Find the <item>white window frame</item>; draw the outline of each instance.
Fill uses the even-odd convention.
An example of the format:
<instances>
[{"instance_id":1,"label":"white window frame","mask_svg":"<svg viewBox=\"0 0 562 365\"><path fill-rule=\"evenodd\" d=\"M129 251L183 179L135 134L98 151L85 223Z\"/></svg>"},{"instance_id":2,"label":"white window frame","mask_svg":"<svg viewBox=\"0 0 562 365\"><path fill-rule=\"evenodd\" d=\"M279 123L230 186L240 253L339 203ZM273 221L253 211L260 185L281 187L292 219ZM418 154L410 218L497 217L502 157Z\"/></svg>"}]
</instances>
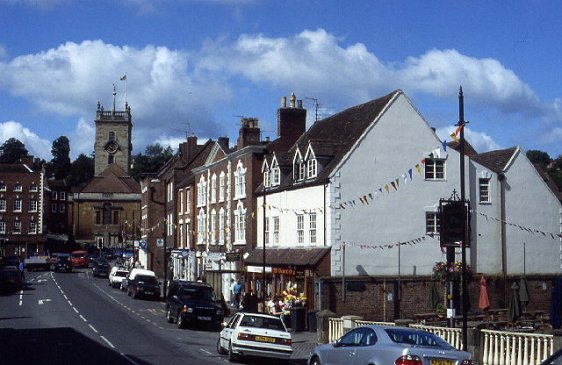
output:
<instances>
[{"instance_id":1,"label":"white window frame","mask_svg":"<svg viewBox=\"0 0 562 365\"><path fill-rule=\"evenodd\" d=\"M263 182L265 187L270 187L271 185L270 175L270 171L269 170L265 170L263 173Z\"/></svg>"},{"instance_id":2,"label":"white window frame","mask_svg":"<svg viewBox=\"0 0 562 365\"><path fill-rule=\"evenodd\" d=\"M6 199L0 199L0 212L6 212L7 203Z\"/></svg>"},{"instance_id":3,"label":"white window frame","mask_svg":"<svg viewBox=\"0 0 562 365\"><path fill-rule=\"evenodd\" d=\"M225 198L225 174L222 170L219 176L219 202L223 202Z\"/></svg>"},{"instance_id":4,"label":"white window frame","mask_svg":"<svg viewBox=\"0 0 562 365\"><path fill-rule=\"evenodd\" d=\"M59 212L61 213L65 213L66 209L66 205L63 203L62 202L59 206Z\"/></svg>"},{"instance_id":5,"label":"white window frame","mask_svg":"<svg viewBox=\"0 0 562 365\"><path fill-rule=\"evenodd\" d=\"M14 185L14 192L21 192L23 191L23 187L22 186L19 182Z\"/></svg>"},{"instance_id":6,"label":"white window frame","mask_svg":"<svg viewBox=\"0 0 562 365\"><path fill-rule=\"evenodd\" d=\"M491 185L490 183L491 179L489 178L480 178L478 179L479 185L479 203L482 204L490 204L491 202L491 198L490 189Z\"/></svg>"},{"instance_id":7,"label":"white window frame","mask_svg":"<svg viewBox=\"0 0 562 365\"><path fill-rule=\"evenodd\" d=\"M309 241L312 245L317 243L317 217L316 213L309 213Z\"/></svg>"},{"instance_id":8,"label":"white window frame","mask_svg":"<svg viewBox=\"0 0 562 365\"><path fill-rule=\"evenodd\" d=\"M296 227L297 239L297 243L300 244L304 244L304 214L297 214L296 217L297 226Z\"/></svg>"},{"instance_id":9,"label":"white window frame","mask_svg":"<svg viewBox=\"0 0 562 365\"><path fill-rule=\"evenodd\" d=\"M317 175L317 162L314 158L307 161L307 178L315 178Z\"/></svg>"},{"instance_id":10,"label":"white window frame","mask_svg":"<svg viewBox=\"0 0 562 365\"><path fill-rule=\"evenodd\" d=\"M427 211L425 212L426 228L426 234L433 235L439 235L440 223L439 217L439 213L434 211Z\"/></svg>"},{"instance_id":11,"label":"white window frame","mask_svg":"<svg viewBox=\"0 0 562 365\"><path fill-rule=\"evenodd\" d=\"M245 198L246 194L246 186L245 182L246 174L246 168L244 168L241 161L239 161L235 172L235 199L238 199Z\"/></svg>"},{"instance_id":12,"label":"white window frame","mask_svg":"<svg viewBox=\"0 0 562 365\"><path fill-rule=\"evenodd\" d=\"M18 197L14 201L14 207L13 211L16 212L22 212L22 199Z\"/></svg>"},{"instance_id":13,"label":"white window frame","mask_svg":"<svg viewBox=\"0 0 562 365\"><path fill-rule=\"evenodd\" d=\"M191 212L191 189L186 189L185 194L186 202L185 209L185 213L188 214Z\"/></svg>"},{"instance_id":14,"label":"white window frame","mask_svg":"<svg viewBox=\"0 0 562 365\"><path fill-rule=\"evenodd\" d=\"M269 217L266 217L264 221L264 245L266 245L270 243L270 221Z\"/></svg>"},{"instance_id":15,"label":"white window frame","mask_svg":"<svg viewBox=\"0 0 562 365\"><path fill-rule=\"evenodd\" d=\"M278 216L274 216L273 218L272 216L273 224L273 236L272 238L273 244L278 244L279 242L280 222L280 217Z\"/></svg>"},{"instance_id":16,"label":"white window frame","mask_svg":"<svg viewBox=\"0 0 562 365\"><path fill-rule=\"evenodd\" d=\"M33 182L30 186L30 190L28 191L33 192L37 192L38 190L37 185Z\"/></svg>"},{"instance_id":17,"label":"white window frame","mask_svg":"<svg viewBox=\"0 0 562 365\"><path fill-rule=\"evenodd\" d=\"M219 244L224 244L225 242L225 212L224 208L221 207L220 211L219 212L219 228L218 226L219 232Z\"/></svg>"},{"instance_id":18,"label":"white window frame","mask_svg":"<svg viewBox=\"0 0 562 365\"><path fill-rule=\"evenodd\" d=\"M271 171L271 185L274 186L278 186L280 183L280 170L278 166L274 166Z\"/></svg>"},{"instance_id":19,"label":"white window frame","mask_svg":"<svg viewBox=\"0 0 562 365\"><path fill-rule=\"evenodd\" d=\"M62 191L58 193L60 194L59 196L59 200L66 200L66 192Z\"/></svg>"},{"instance_id":20,"label":"white window frame","mask_svg":"<svg viewBox=\"0 0 562 365\"><path fill-rule=\"evenodd\" d=\"M29 228L28 233L31 234L36 234L37 232L37 225L35 221L30 221L29 224Z\"/></svg>"},{"instance_id":21,"label":"white window frame","mask_svg":"<svg viewBox=\"0 0 562 365\"><path fill-rule=\"evenodd\" d=\"M206 205L206 199L207 195L206 190L207 188L207 184L203 175L202 175L199 182L197 188L198 192L197 207L201 207Z\"/></svg>"},{"instance_id":22,"label":"white window frame","mask_svg":"<svg viewBox=\"0 0 562 365\"><path fill-rule=\"evenodd\" d=\"M214 208L211 212L210 217L210 243L212 244L216 244L216 222L216 211Z\"/></svg>"},{"instance_id":23,"label":"white window frame","mask_svg":"<svg viewBox=\"0 0 562 365\"><path fill-rule=\"evenodd\" d=\"M37 200L35 199L30 199L29 204L29 212L37 212L38 204Z\"/></svg>"},{"instance_id":24,"label":"white window frame","mask_svg":"<svg viewBox=\"0 0 562 365\"><path fill-rule=\"evenodd\" d=\"M6 232L6 222L2 220L0 220L0 232L1 234L5 234Z\"/></svg>"},{"instance_id":25,"label":"white window frame","mask_svg":"<svg viewBox=\"0 0 562 365\"><path fill-rule=\"evenodd\" d=\"M173 201L173 182L171 181L167 183L167 192L166 201L169 202Z\"/></svg>"},{"instance_id":26,"label":"white window frame","mask_svg":"<svg viewBox=\"0 0 562 365\"><path fill-rule=\"evenodd\" d=\"M235 244L246 244L246 235L245 237L246 229L246 210L241 202L239 202L235 211Z\"/></svg>"},{"instance_id":27,"label":"white window frame","mask_svg":"<svg viewBox=\"0 0 562 365\"><path fill-rule=\"evenodd\" d=\"M206 222L206 218L204 209L200 209L197 218L197 244L205 244L205 235L206 229L205 231Z\"/></svg>"},{"instance_id":28,"label":"white window frame","mask_svg":"<svg viewBox=\"0 0 562 365\"><path fill-rule=\"evenodd\" d=\"M174 231L173 214L174 213L168 213L167 219L166 224L167 222L167 236L173 236Z\"/></svg>"},{"instance_id":29,"label":"white window frame","mask_svg":"<svg viewBox=\"0 0 562 365\"><path fill-rule=\"evenodd\" d=\"M211 179L210 196L211 194L210 201L211 203L215 203L216 201L217 179L216 174L213 174L211 178Z\"/></svg>"},{"instance_id":30,"label":"white window frame","mask_svg":"<svg viewBox=\"0 0 562 365\"><path fill-rule=\"evenodd\" d=\"M436 181L442 181L446 179L446 160L437 158L433 159L427 158L425 161L425 180Z\"/></svg>"},{"instance_id":31,"label":"white window frame","mask_svg":"<svg viewBox=\"0 0 562 365\"><path fill-rule=\"evenodd\" d=\"M4 182L0 182L0 191L7 191L7 188L5 183Z\"/></svg>"},{"instance_id":32,"label":"white window frame","mask_svg":"<svg viewBox=\"0 0 562 365\"><path fill-rule=\"evenodd\" d=\"M52 192L51 196L52 200L58 200L58 192L56 191L52 191Z\"/></svg>"},{"instance_id":33,"label":"white window frame","mask_svg":"<svg viewBox=\"0 0 562 365\"><path fill-rule=\"evenodd\" d=\"M185 190L181 189L179 191L179 201L178 212L179 214L183 214L184 210L184 191Z\"/></svg>"}]
</instances>

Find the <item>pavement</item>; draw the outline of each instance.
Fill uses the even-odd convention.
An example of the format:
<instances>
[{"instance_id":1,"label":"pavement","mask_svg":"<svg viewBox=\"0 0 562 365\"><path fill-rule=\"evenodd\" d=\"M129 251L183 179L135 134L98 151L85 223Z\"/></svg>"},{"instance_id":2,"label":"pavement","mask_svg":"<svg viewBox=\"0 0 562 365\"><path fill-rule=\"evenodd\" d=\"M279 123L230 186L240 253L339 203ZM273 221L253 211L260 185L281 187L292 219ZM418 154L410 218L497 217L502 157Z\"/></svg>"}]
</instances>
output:
<instances>
[{"instance_id":1,"label":"pavement","mask_svg":"<svg viewBox=\"0 0 562 365\"><path fill-rule=\"evenodd\" d=\"M293 332L289 331L291 332L293 353L291 357L291 363L305 364L309 356L312 351L317 345L317 335L316 331L312 332L307 331L299 332Z\"/></svg>"}]
</instances>

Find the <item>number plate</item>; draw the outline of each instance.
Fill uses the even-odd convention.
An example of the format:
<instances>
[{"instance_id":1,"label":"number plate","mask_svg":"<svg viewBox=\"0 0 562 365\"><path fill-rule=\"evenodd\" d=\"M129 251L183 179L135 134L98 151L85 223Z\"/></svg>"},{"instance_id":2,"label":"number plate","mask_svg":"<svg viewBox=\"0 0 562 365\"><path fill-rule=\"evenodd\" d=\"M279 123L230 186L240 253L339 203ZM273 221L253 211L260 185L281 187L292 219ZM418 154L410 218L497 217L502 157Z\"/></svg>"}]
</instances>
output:
<instances>
[{"instance_id":1,"label":"number plate","mask_svg":"<svg viewBox=\"0 0 562 365\"><path fill-rule=\"evenodd\" d=\"M454 365L454 361L450 360L432 359L430 361L430 365Z\"/></svg>"},{"instance_id":2,"label":"number plate","mask_svg":"<svg viewBox=\"0 0 562 365\"><path fill-rule=\"evenodd\" d=\"M207 316L198 316L197 319L203 321L211 321L211 317Z\"/></svg>"},{"instance_id":3,"label":"number plate","mask_svg":"<svg viewBox=\"0 0 562 365\"><path fill-rule=\"evenodd\" d=\"M155 293L151 291L146 291L145 294L149 295L153 295Z\"/></svg>"},{"instance_id":4,"label":"number plate","mask_svg":"<svg viewBox=\"0 0 562 365\"><path fill-rule=\"evenodd\" d=\"M255 336L255 340L259 342L263 342L274 343L276 342L276 339L271 337L259 336Z\"/></svg>"}]
</instances>

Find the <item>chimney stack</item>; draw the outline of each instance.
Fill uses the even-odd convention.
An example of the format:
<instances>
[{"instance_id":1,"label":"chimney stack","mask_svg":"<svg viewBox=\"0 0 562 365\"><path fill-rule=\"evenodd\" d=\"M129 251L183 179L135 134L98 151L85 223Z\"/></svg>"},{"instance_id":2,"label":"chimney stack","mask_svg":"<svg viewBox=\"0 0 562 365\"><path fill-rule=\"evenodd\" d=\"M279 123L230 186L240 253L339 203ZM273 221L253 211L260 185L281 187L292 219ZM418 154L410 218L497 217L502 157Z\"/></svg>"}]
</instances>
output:
<instances>
[{"instance_id":1,"label":"chimney stack","mask_svg":"<svg viewBox=\"0 0 562 365\"><path fill-rule=\"evenodd\" d=\"M180 143L179 148L180 157L181 157L184 162L188 162L195 154L197 147L197 137L192 135L188 137L186 142Z\"/></svg>"},{"instance_id":2,"label":"chimney stack","mask_svg":"<svg viewBox=\"0 0 562 365\"><path fill-rule=\"evenodd\" d=\"M307 111L302 106L302 100L296 100L296 96L292 93L289 100L289 107L286 107L286 97L282 97L281 107L278 111L278 115L277 132L279 139L283 141L282 144L288 149L306 130L306 119Z\"/></svg>"},{"instance_id":3,"label":"chimney stack","mask_svg":"<svg viewBox=\"0 0 562 365\"><path fill-rule=\"evenodd\" d=\"M254 145L258 145L260 142L260 130L257 118L241 118L241 126L239 132L239 136L237 142L237 149L241 149L247 146Z\"/></svg>"}]
</instances>

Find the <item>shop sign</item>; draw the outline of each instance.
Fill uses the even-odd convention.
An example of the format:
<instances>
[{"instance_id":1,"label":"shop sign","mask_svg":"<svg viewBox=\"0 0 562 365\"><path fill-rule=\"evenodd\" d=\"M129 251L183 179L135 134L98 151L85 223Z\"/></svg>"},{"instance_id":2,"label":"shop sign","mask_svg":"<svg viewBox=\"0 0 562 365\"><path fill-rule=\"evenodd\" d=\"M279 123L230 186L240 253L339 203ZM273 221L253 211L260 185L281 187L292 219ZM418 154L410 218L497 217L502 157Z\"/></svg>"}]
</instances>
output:
<instances>
[{"instance_id":1,"label":"shop sign","mask_svg":"<svg viewBox=\"0 0 562 365\"><path fill-rule=\"evenodd\" d=\"M290 268L275 267L272 269L272 273L278 275L282 275L295 276L295 270Z\"/></svg>"},{"instance_id":2,"label":"shop sign","mask_svg":"<svg viewBox=\"0 0 562 365\"><path fill-rule=\"evenodd\" d=\"M239 261L241 257L239 252L231 252L225 254L225 260L229 262L238 261Z\"/></svg>"},{"instance_id":3,"label":"shop sign","mask_svg":"<svg viewBox=\"0 0 562 365\"><path fill-rule=\"evenodd\" d=\"M246 271L249 272L258 273L262 273L263 271L263 266L257 266L249 265L247 266L246 267ZM265 269L266 272L272 272L272 268L266 266Z\"/></svg>"},{"instance_id":4,"label":"shop sign","mask_svg":"<svg viewBox=\"0 0 562 365\"><path fill-rule=\"evenodd\" d=\"M298 270L295 272L295 276L297 280L304 280L305 274L304 270Z\"/></svg>"}]
</instances>

